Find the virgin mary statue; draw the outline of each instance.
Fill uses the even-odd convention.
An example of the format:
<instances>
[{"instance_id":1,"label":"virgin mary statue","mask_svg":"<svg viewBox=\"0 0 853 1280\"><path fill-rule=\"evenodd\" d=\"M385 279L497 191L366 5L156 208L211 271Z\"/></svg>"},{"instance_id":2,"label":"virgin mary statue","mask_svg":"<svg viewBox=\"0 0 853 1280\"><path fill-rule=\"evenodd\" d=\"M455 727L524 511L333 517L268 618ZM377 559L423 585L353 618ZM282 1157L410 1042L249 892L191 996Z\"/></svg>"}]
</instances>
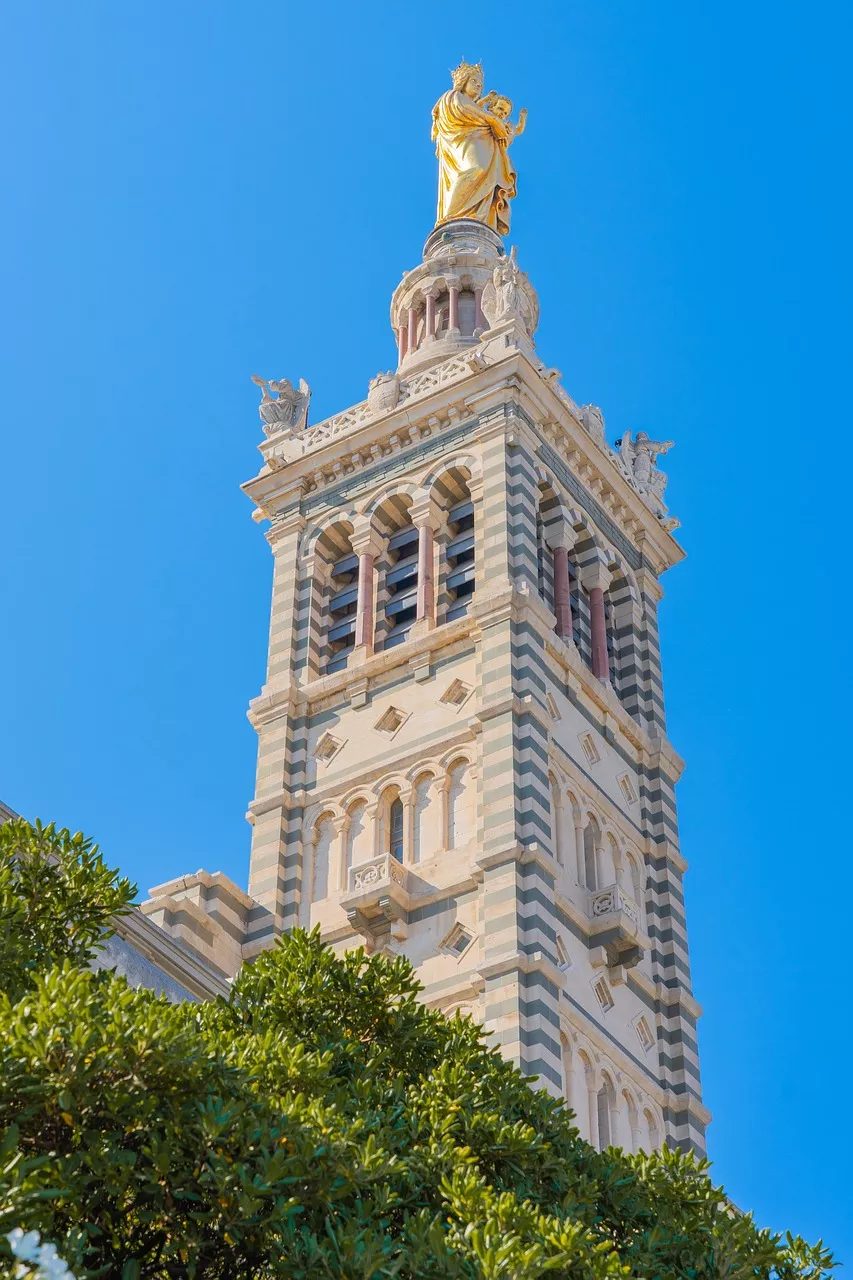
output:
<instances>
[{"instance_id":1,"label":"virgin mary statue","mask_svg":"<svg viewBox=\"0 0 853 1280\"><path fill-rule=\"evenodd\" d=\"M482 66L463 63L452 72L453 89L445 93L434 107L432 134L439 162L439 178L437 222L466 218L480 220L502 236L508 234L510 221L509 201L516 195L516 174L509 160L507 148L516 130L509 121L479 104L484 82Z\"/></svg>"}]
</instances>

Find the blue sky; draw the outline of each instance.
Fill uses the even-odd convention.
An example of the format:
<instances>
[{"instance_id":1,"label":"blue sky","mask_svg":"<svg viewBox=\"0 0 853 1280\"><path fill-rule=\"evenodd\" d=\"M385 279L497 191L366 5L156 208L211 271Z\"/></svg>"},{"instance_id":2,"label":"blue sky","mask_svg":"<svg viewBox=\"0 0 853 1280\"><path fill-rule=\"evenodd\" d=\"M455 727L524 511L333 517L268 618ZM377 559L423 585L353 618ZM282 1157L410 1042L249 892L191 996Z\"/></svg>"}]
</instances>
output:
<instances>
[{"instance_id":1,"label":"blue sky","mask_svg":"<svg viewBox=\"0 0 853 1280\"><path fill-rule=\"evenodd\" d=\"M841 382L850 349L848 10L840 4L576 0L515 6L186 2L6 0L0 49L3 442L0 796L17 810L88 831L143 888L201 866L246 880L255 742L244 711L263 679L272 556L237 485L257 470L260 433L251 373L309 379L315 420L363 398L369 377L394 363L387 304L402 271L415 265L433 217L435 170L429 113L459 58L484 60L488 82L530 109L528 132L513 146L520 177L512 237L541 298L538 349L576 399L602 405L611 439L632 428L671 440L669 501L690 558L666 576L661 622L671 740L689 763L679 792L694 978L705 1012L701 1040L711 1156L731 1196L768 1226L826 1238L842 1259L851 1258L849 1034L849 677L845 654L849 394Z\"/></svg>"}]
</instances>

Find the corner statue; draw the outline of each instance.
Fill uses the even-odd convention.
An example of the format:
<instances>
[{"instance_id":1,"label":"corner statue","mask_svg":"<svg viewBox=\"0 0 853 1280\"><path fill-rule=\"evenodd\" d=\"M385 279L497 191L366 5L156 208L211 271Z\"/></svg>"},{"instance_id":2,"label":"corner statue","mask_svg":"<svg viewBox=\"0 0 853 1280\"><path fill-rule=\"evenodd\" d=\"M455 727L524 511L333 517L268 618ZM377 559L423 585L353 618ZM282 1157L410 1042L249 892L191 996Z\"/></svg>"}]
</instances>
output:
<instances>
[{"instance_id":1,"label":"corner statue","mask_svg":"<svg viewBox=\"0 0 853 1280\"><path fill-rule=\"evenodd\" d=\"M510 200L517 194L516 173L509 160L508 148L514 137L524 131L527 111L521 110L517 125L509 120L513 105L506 97L493 91L483 97L483 67L462 62L452 73L453 89L443 95L434 108L432 134L439 162L439 180L437 224L453 219L469 218L483 222L500 235L508 235L510 222Z\"/></svg>"}]
</instances>

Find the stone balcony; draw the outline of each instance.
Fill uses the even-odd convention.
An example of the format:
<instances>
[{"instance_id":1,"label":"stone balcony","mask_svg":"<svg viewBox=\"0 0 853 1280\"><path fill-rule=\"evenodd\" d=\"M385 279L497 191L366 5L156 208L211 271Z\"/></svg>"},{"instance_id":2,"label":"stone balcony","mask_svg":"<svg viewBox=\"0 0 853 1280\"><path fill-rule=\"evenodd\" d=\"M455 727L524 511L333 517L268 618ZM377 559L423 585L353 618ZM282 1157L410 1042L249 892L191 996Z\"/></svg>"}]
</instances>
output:
<instances>
[{"instance_id":1,"label":"stone balcony","mask_svg":"<svg viewBox=\"0 0 853 1280\"><path fill-rule=\"evenodd\" d=\"M591 921L589 948L604 948L609 966L620 965L628 969L637 964L642 957L643 952L651 946L642 925L640 910L637 903L623 891L619 885L614 884L592 892L589 898L589 914Z\"/></svg>"},{"instance_id":2,"label":"stone balcony","mask_svg":"<svg viewBox=\"0 0 853 1280\"><path fill-rule=\"evenodd\" d=\"M374 943L380 938L393 932L397 937L403 925L411 900L410 872L389 852L349 868L347 888L341 899L341 904L352 927Z\"/></svg>"}]
</instances>

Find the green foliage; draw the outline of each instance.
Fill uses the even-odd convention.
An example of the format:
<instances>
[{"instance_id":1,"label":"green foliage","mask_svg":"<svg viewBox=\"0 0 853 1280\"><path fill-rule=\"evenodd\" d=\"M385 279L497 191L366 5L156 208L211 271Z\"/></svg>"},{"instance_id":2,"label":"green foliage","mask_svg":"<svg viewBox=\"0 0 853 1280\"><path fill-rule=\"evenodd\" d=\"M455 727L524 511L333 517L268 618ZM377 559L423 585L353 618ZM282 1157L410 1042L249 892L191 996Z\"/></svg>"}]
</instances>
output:
<instances>
[{"instance_id":1,"label":"green foliage","mask_svg":"<svg viewBox=\"0 0 853 1280\"><path fill-rule=\"evenodd\" d=\"M833 1265L821 1247L759 1231L750 1217L733 1213L702 1165L678 1151L630 1157L613 1148L599 1154L580 1139L569 1111L524 1080L465 1018L448 1019L419 1003L417 982L407 962L352 952L338 959L315 934L293 933L242 971L227 1002L175 1006L108 973L88 972L83 937L94 943L98 910L86 899L78 927L47 928L36 953L3 951L11 982L0 1004L0 1241L11 1228L37 1229L58 1248L78 1280L99 1276L135 1280L147 1277L329 1277L437 1280L528 1280L548 1274L586 1280L620 1276L727 1280L818 1277ZM100 864L92 872L98 902L127 901L127 885L105 885ZM42 882L34 871L8 891L9 919L17 919L13 897ZM58 894L60 915L72 899ZM62 950L71 935L79 949Z\"/></svg>"},{"instance_id":2,"label":"green foliage","mask_svg":"<svg viewBox=\"0 0 853 1280\"><path fill-rule=\"evenodd\" d=\"M17 819L0 826L0 988L14 999L23 994L37 972L64 960L84 965L97 938L111 934L111 921L127 910L136 890L127 878L120 879L104 862L96 845L79 834Z\"/></svg>"}]
</instances>

